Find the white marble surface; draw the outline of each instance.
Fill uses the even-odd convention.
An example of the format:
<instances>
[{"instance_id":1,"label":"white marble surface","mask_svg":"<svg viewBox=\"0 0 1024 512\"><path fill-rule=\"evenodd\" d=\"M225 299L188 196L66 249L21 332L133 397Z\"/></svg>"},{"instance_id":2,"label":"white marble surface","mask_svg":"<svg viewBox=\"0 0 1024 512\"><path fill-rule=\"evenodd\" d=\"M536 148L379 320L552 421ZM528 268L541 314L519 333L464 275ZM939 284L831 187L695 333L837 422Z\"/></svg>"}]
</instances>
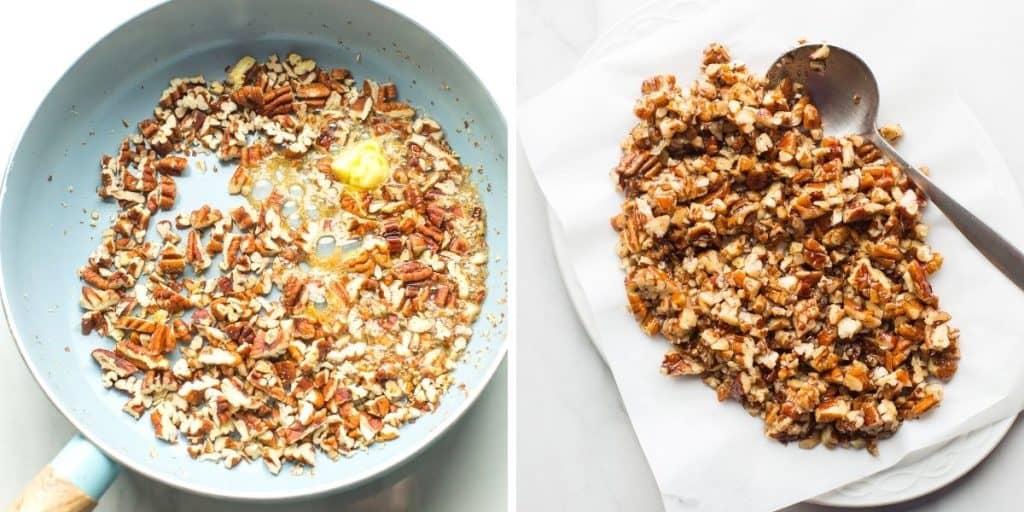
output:
<instances>
[{"instance_id":1,"label":"white marble surface","mask_svg":"<svg viewBox=\"0 0 1024 512\"><path fill-rule=\"evenodd\" d=\"M507 501L507 371L504 363L492 382L465 417L426 452L381 481L339 496L285 505L255 506L213 500L183 493L128 472L122 474L98 506L98 511L302 510L401 511L462 511L505 510ZM0 126L0 153L6 157L30 114L54 81L90 44L123 21L157 2L149 1L126 2L70 2L40 1L11 3L0 18L0 47L4 47L7 73L17 71L17 81L8 74L0 86L1 95L9 99ZM0 467L0 505L6 506L29 479L58 451L74 430L45 397L24 366L5 325L0 325L0 395L7 412L0 424L0 443L6 460ZM402 10L442 37L481 76L510 118L514 82L511 64L514 37L512 24L497 21L512 20L514 5L492 6L466 0L424 3L390 0L382 2ZM469 25L447 15L457 10L478 22Z\"/></svg>"},{"instance_id":2,"label":"white marble surface","mask_svg":"<svg viewBox=\"0 0 1024 512\"><path fill-rule=\"evenodd\" d=\"M518 278L517 335L517 499L520 510L662 510L658 490L630 426L610 374L579 323L561 281L548 234L544 201L520 149L518 153L517 188L517 272ZM1016 4L982 9L948 9L957 29L946 45L935 50L949 54L949 64L966 70L955 85L984 125L1018 178L1012 186L1024 192L1024 155L1019 150L1020 129L1014 120L1024 116L1024 105L992 94L990 79L1019 84L1024 74L1018 64L1024 56L1024 35L1019 29L1022 12ZM547 2L539 0L519 0L517 98L520 103L539 93L568 74L597 36L635 8L635 4L611 0ZM1019 421L990 457L959 481L933 494L892 508L900 510L1019 510L1019 463L1024 457L1024 428ZM800 505L790 508L795 511L828 510L823 507ZM680 454L680 464L700 463Z\"/></svg>"}]
</instances>

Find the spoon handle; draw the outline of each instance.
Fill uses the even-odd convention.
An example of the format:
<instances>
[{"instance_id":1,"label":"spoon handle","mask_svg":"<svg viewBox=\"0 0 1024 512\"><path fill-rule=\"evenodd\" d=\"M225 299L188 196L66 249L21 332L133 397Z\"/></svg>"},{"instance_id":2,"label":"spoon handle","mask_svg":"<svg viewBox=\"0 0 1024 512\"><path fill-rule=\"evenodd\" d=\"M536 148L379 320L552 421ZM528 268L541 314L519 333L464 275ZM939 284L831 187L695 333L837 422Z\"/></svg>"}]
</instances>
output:
<instances>
[{"instance_id":1,"label":"spoon handle","mask_svg":"<svg viewBox=\"0 0 1024 512\"><path fill-rule=\"evenodd\" d=\"M988 260L1020 289L1024 291L1024 254L985 223L944 192L926 176L900 156L900 155L884 138L874 131L869 137L876 146L892 161L900 166L933 204L939 208L958 229Z\"/></svg>"}]
</instances>

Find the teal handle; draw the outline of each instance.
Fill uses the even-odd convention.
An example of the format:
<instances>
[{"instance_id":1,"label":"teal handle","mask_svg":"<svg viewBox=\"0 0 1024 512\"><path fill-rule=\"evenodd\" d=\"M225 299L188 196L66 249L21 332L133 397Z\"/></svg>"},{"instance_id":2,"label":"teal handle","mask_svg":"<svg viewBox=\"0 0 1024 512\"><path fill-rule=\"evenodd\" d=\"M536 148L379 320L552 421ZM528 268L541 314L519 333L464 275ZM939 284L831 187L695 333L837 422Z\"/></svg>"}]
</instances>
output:
<instances>
[{"instance_id":1,"label":"teal handle","mask_svg":"<svg viewBox=\"0 0 1024 512\"><path fill-rule=\"evenodd\" d=\"M98 500L110 486L120 471L120 466L108 457L98 448L79 434L75 434L49 464L55 473L64 478L94 500Z\"/></svg>"}]
</instances>

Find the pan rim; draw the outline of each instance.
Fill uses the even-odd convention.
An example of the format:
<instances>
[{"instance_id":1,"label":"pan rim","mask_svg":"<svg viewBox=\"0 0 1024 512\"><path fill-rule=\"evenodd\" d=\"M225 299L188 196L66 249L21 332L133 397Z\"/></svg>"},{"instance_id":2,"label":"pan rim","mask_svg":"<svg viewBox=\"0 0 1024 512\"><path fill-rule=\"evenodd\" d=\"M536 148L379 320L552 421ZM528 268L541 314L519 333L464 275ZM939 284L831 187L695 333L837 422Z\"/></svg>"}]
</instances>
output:
<instances>
[{"instance_id":1,"label":"pan rim","mask_svg":"<svg viewBox=\"0 0 1024 512\"><path fill-rule=\"evenodd\" d=\"M242 492L228 491L203 484L193 485L184 482L170 473L136 462L105 441L102 434L88 429L58 397L41 376L43 369L37 367L29 356L24 343L14 323L3 272L5 261L0 250L0 307L7 324L7 330L16 344L19 354L37 384L57 410L68 420L81 435L119 465L151 479L179 490L207 497L244 502L277 502L312 498L352 489L384 476L415 458L445 434L459 421L491 383L497 370L507 357L510 330L500 339L492 362L485 368L480 387L467 395L455 410L445 416L438 424L409 448L407 452L384 464L355 474L345 478L310 486L300 490L267 492L256 490ZM3 175L0 179L0 206L7 197L9 177L14 166L14 159L21 147L28 128L35 119L58 83L101 43L113 35L152 13L169 5L170 1L163 1L124 20L100 37L83 51L67 66L23 123L8 156ZM384 10L420 30L434 42L438 50L445 52L467 71L470 84L482 92L487 102L491 105L506 133L506 154L508 150L507 120L492 93L480 79L475 70L439 36L422 24L387 5L371 0L363 1ZM509 200L507 192L504 206L508 210Z\"/></svg>"}]
</instances>

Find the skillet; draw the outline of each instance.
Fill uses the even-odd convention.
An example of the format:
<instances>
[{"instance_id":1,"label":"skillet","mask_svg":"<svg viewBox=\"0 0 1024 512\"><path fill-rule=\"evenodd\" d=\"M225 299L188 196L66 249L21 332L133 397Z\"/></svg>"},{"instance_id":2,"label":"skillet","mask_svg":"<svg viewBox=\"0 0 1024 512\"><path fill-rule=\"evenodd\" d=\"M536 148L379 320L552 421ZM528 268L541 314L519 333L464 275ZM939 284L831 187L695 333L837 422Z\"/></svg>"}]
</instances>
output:
<instances>
[{"instance_id":1,"label":"skillet","mask_svg":"<svg viewBox=\"0 0 1024 512\"><path fill-rule=\"evenodd\" d=\"M494 102L472 71L444 44L420 26L385 7L363 0L305 0L294 2L263 0L182 0L156 6L127 22L86 51L53 87L35 113L12 154L0 190L0 298L13 337L29 369L52 402L80 432L40 474L15 505L27 510L31 504L60 505L59 510L85 510L92 507L122 466L182 490L220 498L267 501L296 499L348 489L380 476L421 451L453 424L479 395L501 362L506 346L505 325L489 326L486 315L503 316L507 273L507 207L506 124ZM246 54L262 59L273 52L283 56L293 51L315 59L323 68L346 67L357 77L397 83L400 97L439 121L465 166L484 168L478 179L488 218L489 292L468 350L454 375L466 390L452 388L436 411L403 428L399 438L337 462L319 456L316 471L296 478L286 469L275 478L259 462L227 470L219 465L192 460L182 448L155 440L148 420L135 421L120 410L126 396L101 386L100 372L88 352L110 341L80 334L77 268L87 259L115 205L102 202L95 194L101 155L113 152L135 122L149 116L169 78L203 73L209 80L223 78L224 68ZM223 203L232 166L220 164L221 173L192 174L177 180L179 201L172 214L209 202ZM83 211L100 213L100 225L93 229ZM472 130L455 130L471 122Z\"/></svg>"}]
</instances>

